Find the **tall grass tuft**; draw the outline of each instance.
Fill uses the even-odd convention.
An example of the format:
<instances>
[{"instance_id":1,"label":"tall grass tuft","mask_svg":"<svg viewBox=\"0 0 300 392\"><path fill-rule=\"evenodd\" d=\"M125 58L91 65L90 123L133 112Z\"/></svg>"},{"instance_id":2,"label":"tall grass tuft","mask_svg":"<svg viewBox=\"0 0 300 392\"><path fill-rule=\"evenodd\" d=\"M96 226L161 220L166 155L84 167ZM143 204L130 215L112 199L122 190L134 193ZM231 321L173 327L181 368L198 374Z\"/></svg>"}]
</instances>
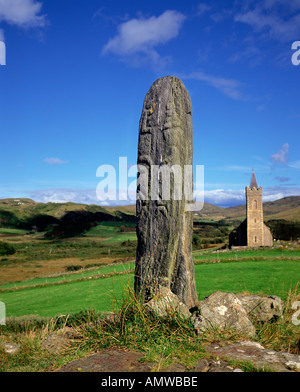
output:
<instances>
[{"instance_id":1,"label":"tall grass tuft","mask_svg":"<svg viewBox=\"0 0 300 392\"><path fill-rule=\"evenodd\" d=\"M86 324L85 326L81 325L77 332L80 337L80 343L85 348L96 350L102 348L119 348L135 350L145 353L144 360L152 362L157 364L157 370L163 369L166 366L174 362L178 362L183 364L188 367L192 367L197 359L207 356L203 348L200 339L195 338L195 334L192 326L189 320L185 320L177 313L172 313L168 317L164 318L152 315L147 311L141 300L137 298L132 288L128 287L124 292L123 297L116 305L117 312L114 314L113 321L100 319L96 322Z\"/></svg>"}]
</instances>

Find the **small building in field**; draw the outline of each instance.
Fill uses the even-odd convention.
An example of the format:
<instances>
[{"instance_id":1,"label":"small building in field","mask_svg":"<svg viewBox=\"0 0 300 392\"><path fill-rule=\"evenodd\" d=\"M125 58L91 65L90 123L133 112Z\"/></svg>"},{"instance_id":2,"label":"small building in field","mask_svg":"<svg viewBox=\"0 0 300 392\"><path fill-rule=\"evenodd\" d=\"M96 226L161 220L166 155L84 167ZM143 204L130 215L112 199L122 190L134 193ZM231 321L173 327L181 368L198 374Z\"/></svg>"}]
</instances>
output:
<instances>
[{"instance_id":1,"label":"small building in field","mask_svg":"<svg viewBox=\"0 0 300 392\"><path fill-rule=\"evenodd\" d=\"M246 218L237 229L233 230L229 235L229 246L245 246L250 247L269 246L273 246L273 238L270 229L264 224L263 217L262 187L263 186L258 187L254 170L251 177L250 186L245 188L246 198Z\"/></svg>"}]
</instances>

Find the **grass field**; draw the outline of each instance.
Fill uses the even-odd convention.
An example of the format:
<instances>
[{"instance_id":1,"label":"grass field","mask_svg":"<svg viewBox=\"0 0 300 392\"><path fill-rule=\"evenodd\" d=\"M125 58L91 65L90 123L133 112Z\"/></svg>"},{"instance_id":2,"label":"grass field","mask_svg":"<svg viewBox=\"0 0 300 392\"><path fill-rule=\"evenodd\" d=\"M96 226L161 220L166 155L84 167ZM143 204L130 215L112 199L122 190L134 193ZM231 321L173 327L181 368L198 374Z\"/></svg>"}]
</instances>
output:
<instances>
[{"instance_id":1,"label":"grass field","mask_svg":"<svg viewBox=\"0 0 300 392\"><path fill-rule=\"evenodd\" d=\"M61 314L78 312L82 310L91 309L98 311L110 311L117 307L116 301L122 299L122 293L127 286L133 286L133 278L134 262L113 265L87 269L74 273L45 278L39 278L22 282L0 285L0 301L4 302L6 306L7 316L19 316L31 314L42 316L53 316ZM198 294L200 300L217 290L227 292L240 293L244 292L265 295L277 295L286 300L288 292L298 284L300 275L300 250L292 250L264 249L266 250L242 251L230 251L221 253L209 252L194 252L195 262L195 275Z\"/></svg>"},{"instance_id":2,"label":"grass field","mask_svg":"<svg viewBox=\"0 0 300 392\"><path fill-rule=\"evenodd\" d=\"M51 371L58 369L64 364L106 348L140 351L145 352L145 360L156 364L155 370L160 370L174 361L188 366L191 370L198 359L206 356L205 344L223 341L238 341L250 338L246 335L230 329L213 330L201 335L196 335L189 321L172 316L164 321L147 313L142 303L136 299L133 292L136 247L135 220L124 218L124 212L135 213L135 205L120 212L114 210L106 211L102 207L52 203L45 204L22 200L1 200L0 222L4 223L0 229L0 241L8 243L15 252L11 254L3 243L0 259L0 301L4 303L6 310L6 326L0 326L0 372ZM244 207L224 209L207 205L202 212L207 213L195 227L193 240L195 269L196 286L200 300L216 291L239 293L256 293L262 295L277 295L286 301L283 317L274 322L256 326L257 335L254 339L266 348L289 352L299 355L299 327L290 322L293 314L292 303L300 300L300 242L284 242L276 248L232 251L222 249L228 241L228 233L237 222L231 220L225 221L230 213L234 219L244 216ZM61 220L70 211L77 212L70 217L82 218L97 213L106 214L102 222L95 226L95 221L77 231L68 233L73 225L66 225L62 234L41 226L47 214ZM70 326L75 335L69 341L69 345L60 352L48 353L42 344L48 336L64 334ZM297 214L298 199L281 200L282 210L271 203L265 205L270 214L274 211L284 212L288 202L293 220ZM116 324L103 323L102 312L117 312ZM4 348L6 343L17 343L21 349L14 355L9 355ZM249 366L240 362L239 366L246 372ZM34 223L33 216L42 218ZM198 235L200 242L196 241Z\"/></svg>"},{"instance_id":3,"label":"grass field","mask_svg":"<svg viewBox=\"0 0 300 392\"><path fill-rule=\"evenodd\" d=\"M5 302L7 316L21 316L26 315L53 316L90 309L98 311L109 311L114 309L121 298L126 286L133 287L133 276L136 247L136 237L134 224L117 222L104 222L87 231L82 236L60 240L45 239L41 233L29 234L25 231L13 229L0 229L0 240L8 242L15 247L17 253L0 258L0 301ZM267 249L228 251L217 250L217 248L193 251L193 256L195 263L195 275L199 300L218 290L237 293L246 292L268 295L279 295L283 300L287 297L289 290L297 285L300 275L300 251L299 246L282 247ZM77 271L68 272L73 269Z\"/></svg>"},{"instance_id":4,"label":"grass field","mask_svg":"<svg viewBox=\"0 0 300 392\"><path fill-rule=\"evenodd\" d=\"M133 232L135 228L128 222L126 225L130 231L122 232L121 228L124 224L121 225L117 222L103 222L103 224L93 227L82 236L73 238L48 240L44 238L43 233L37 233L29 234L25 231L13 229L1 229L0 234L0 241L8 242L16 249L16 253L12 255L0 257L0 284L22 281L45 275L49 275L57 273L63 273L72 266L77 266L86 267L92 265L110 264L116 262L127 262L134 259L136 250L136 234Z\"/></svg>"}]
</instances>

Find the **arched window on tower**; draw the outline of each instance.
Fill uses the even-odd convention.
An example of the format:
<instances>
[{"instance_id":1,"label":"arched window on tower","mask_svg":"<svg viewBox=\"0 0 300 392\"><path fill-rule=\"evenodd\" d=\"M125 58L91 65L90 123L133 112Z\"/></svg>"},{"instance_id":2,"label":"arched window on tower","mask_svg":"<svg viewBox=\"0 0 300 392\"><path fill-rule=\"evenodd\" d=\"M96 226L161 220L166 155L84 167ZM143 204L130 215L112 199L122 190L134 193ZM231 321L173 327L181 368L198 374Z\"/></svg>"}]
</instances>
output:
<instances>
[{"instance_id":1,"label":"arched window on tower","mask_svg":"<svg viewBox=\"0 0 300 392\"><path fill-rule=\"evenodd\" d=\"M253 200L253 209L256 210L257 208L257 200Z\"/></svg>"}]
</instances>

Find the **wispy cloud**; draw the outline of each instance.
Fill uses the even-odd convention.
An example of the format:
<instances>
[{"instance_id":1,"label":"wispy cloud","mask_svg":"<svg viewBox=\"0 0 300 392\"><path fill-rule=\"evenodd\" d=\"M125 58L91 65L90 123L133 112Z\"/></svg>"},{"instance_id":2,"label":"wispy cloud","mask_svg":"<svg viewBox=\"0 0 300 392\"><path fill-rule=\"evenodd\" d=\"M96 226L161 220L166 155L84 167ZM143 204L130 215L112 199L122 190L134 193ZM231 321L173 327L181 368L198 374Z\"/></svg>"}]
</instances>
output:
<instances>
[{"instance_id":1,"label":"wispy cloud","mask_svg":"<svg viewBox=\"0 0 300 392\"><path fill-rule=\"evenodd\" d=\"M263 0L259 2L251 0L247 2L245 7L235 15L235 21L247 24L253 28L254 32L260 34L262 38L272 39L283 42L288 42L297 38L300 32L300 15L298 11L300 10L300 2L297 0Z\"/></svg>"},{"instance_id":2,"label":"wispy cloud","mask_svg":"<svg viewBox=\"0 0 300 392\"><path fill-rule=\"evenodd\" d=\"M239 48L229 57L228 61L231 63L236 63L242 61L242 62L246 62L250 67L254 67L260 64L263 60L265 56L263 51L258 48L256 40L252 37L251 36L247 36L242 42L243 44L242 48Z\"/></svg>"},{"instance_id":3,"label":"wispy cloud","mask_svg":"<svg viewBox=\"0 0 300 392\"><path fill-rule=\"evenodd\" d=\"M172 10L167 10L158 17L154 16L147 18L134 18L119 25L117 35L109 40L102 50L103 55L111 53L123 58L126 57L141 54L156 62L160 59L160 56L156 49L157 45L165 44L174 38L178 36L181 27L186 17L180 12Z\"/></svg>"},{"instance_id":4,"label":"wispy cloud","mask_svg":"<svg viewBox=\"0 0 300 392\"><path fill-rule=\"evenodd\" d=\"M44 162L51 165L60 165L69 163L68 161L64 161L59 158L46 158L45 157Z\"/></svg>"},{"instance_id":5,"label":"wispy cloud","mask_svg":"<svg viewBox=\"0 0 300 392\"><path fill-rule=\"evenodd\" d=\"M192 79L202 81L215 88L222 93L229 97L233 99L244 99L243 95L241 91L243 84L237 80L220 77L207 74L201 71L197 72L194 72L190 74L186 75L182 75L182 79Z\"/></svg>"},{"instance_id":6,"label":"wispy cloud","mask_svg":"<svg viewBox=\"0 0 300 392\"><path fill-rule=\"evenodd\" d=\"M20 27L42 27L47 24L46 15L41 15L42 3L35 0L0 0L0 22L4 21L12 25L16 25Z\"/></svg>"},{"instance_id":7,"label":"wispy cloud","mask_svg":"<svg viewBox=\"0 0 300 392\"><path fill-rule=\"evenodd\" d=\"M288 164L287 163L288 157L289 145L290 144L286 143L282 145L279 151L271 156L271 160L273 164L280 163L284 165Z\"/></svg>"},{"instance_id":8,"label":"wispy cloud","mask_svg":"<svg viewBox=\"0 0 300 392\"><path fill-rule=\"evenodd\" d=\"M201 16L212 9L212 7L207 5L206 3L200 3L199 5L198 3L197 11L197 15L200 16Z\"/></svg>"},{"instance_id":9,"label":"wispy cloud","mask_svg":"<svg viewBox=\"0 0 300 392\"><path fill-rule=\"evenodd\" d=\"M290 178L286 177L281 177L277 176L276 178L275 176L275 180L276 180L283 183L286 182L290 181Z\"/></svg>"},{"instance_id":10,"label":"wispy cloud","mask_svg":"<svg viewBox=\"0 0 300 392\"><path fill-rule=\"evenodd\" d=\"M297 161L291 162L290 162L288 166L292 168L299 169L300 169L300 160Z\"/></svg>"},{"instance_id":11,"label":"wispy cloud","mask_svg":"<svg viewBox=\"0 0 300 392\"><path fill-rule=\"evenodd\" d=\"M218 170L232 171L233 172L238 171L247 172L251 173L251 167L238 165L224 165L226 166L219 167Z\"/></svg>"}]
</instances>

